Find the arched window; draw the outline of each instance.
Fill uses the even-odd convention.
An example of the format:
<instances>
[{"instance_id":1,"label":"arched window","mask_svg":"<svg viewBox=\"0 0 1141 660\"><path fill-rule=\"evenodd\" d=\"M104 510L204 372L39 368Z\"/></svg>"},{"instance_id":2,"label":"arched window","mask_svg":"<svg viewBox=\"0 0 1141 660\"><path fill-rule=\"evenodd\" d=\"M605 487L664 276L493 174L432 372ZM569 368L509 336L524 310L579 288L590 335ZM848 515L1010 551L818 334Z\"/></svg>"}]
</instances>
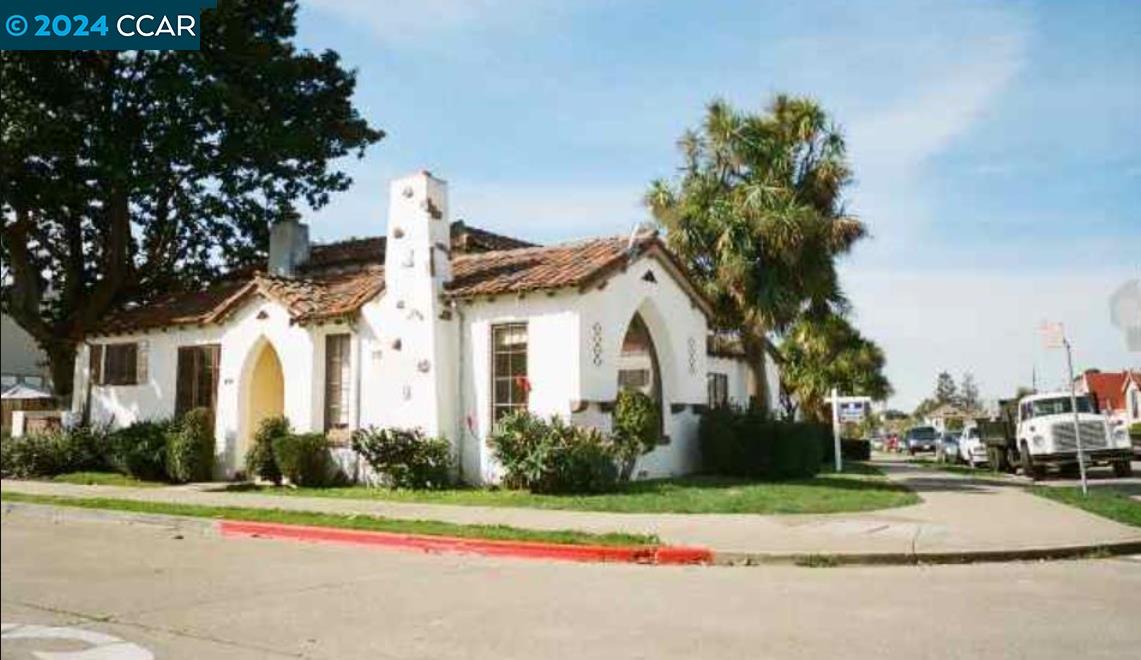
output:
<instances>
[{"instance_id":1,"label":"arched window","mask_svg":"<svg viewBox=\"0 0 1141 660\"><path fill-rule=\"evenodd\" d=\"M642 317L636 313L631 320L623 340L618 362L618 385L620 389L629 389L641 391L655 401L659 412L660 422L665 423L662 417L662 385L658 358L651 334Z\"/></svg>"}]
</instances>

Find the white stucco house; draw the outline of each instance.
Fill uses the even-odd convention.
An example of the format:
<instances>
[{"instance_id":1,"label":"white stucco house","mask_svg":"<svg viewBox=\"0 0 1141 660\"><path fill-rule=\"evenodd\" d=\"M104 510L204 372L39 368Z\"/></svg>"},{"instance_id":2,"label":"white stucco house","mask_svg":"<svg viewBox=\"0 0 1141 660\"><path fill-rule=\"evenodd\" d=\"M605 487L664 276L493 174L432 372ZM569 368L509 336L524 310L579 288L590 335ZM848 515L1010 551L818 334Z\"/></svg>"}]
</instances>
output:
<instances>
[{"instance_id":1,"label":"white stucco house","mask_svg":"<svg viewBox=\"0 0 1141 660\"><path fill-rule=\"evenodd\" d=\"M675 475L694 470L698 464L697 422L710 400L746 403L756 388L740 355L710 341L709 306L659 238L652 233L539 246L450 221L446 183L425 171L391 182L387 236L310 246L306 225L290 220L272 226L267 272L240 273L200 290L113 313L84 342L77 358L73 408L96 422L122 426L144 418L167 418L201 405L214 410L218 464L223 477L240 474L252 432L263 417L284 414L298 431L327 431L334 442L358 427L417 427L447 437L455 448L461 478L474 484L496 481L499 470L485 440L497 417L519 407L544 416L557 414L576 423L608 428L610 409L620 387L640 387L660 402L664 433L660 446L642 458L634 471L640 477ZM771 366L763 392L776 392L777 377Z\"/></svg>"}]
</instances>

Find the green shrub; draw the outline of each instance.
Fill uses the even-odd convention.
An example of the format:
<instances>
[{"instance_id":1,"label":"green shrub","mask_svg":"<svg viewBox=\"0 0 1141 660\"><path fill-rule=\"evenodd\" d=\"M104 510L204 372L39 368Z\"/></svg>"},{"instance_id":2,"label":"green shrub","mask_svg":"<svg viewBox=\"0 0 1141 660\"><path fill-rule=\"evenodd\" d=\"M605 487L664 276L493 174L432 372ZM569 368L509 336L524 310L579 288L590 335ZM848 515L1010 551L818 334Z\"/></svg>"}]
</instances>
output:
<instances>
[{"instance_id":1,"label":"green shrub","mask_svg":"<svg viewBox=\"0 0 1141 660\"><path fill-rule=\"evenodd\" d=\"M618 395L613 413L612 440L616 445L622 465L622 478L628 478L638 457L653 450L657 445L661 437L661 419L658 405L651 397L637 390L621 390Z\"/></svg>"},{"instance_id":2,"label":"green shrub","mask_svg":"<svg viewBox=\"0 0 1141 660\"><path fill-rule=\"evenodd\" d=\"M0 472L4 478L30 478L54 475L66 470L66 448L59 433L44 433L17 437L4 437L0 451Z\"/></svg>"},{"instance_id":3,"label":"green shrub","mask_svg":"<svg viewBox=\"0 0 1141 660\"><path fill-rule=\"evenodd\" d=\"M163 480L166 476L165 464L167 435L172 429L172 422L165 421L141 421L112 432L109 439L109 466L117 471L144 480Z\"/></svg>"},{"instance_id":4,"label":"green shrub","mask_svg":"<svg viewBox=\"0 0 1141 660\"><path fill-rule=\"evenodd\" d=\"M68 454L67 462L68 466L66 471L100 471L109 469L110 436L107 428L98 426L78 426L60 432L65 436L66 450Z\"/></svg>"},{"instance_id":5,"label":"green shrub","mask_svg":"<svg viewBox=\"0 0 1141 660\"><path fill-rule=\"evenodd\" d=\"M503 484L510 488L526 488L536 493L595 493L613 489L618 482L619 472L615 462L621 458L618 446L595 429L580 427L568 424L556 415L545 421L527 412L514 412L500 420L487 441L504 470Z\"/></svg>"},{"instance_id":6,"label":"green shrub","mask_svg":"<svg viewBox=\"0 0 1141 660\"><path fill-rule=\"evenodd\" d=\"M823 457L821 436L827 432L827 428L817 424L772 420L759 411L741 411L726 406L708 411L702 418L699 429L699 437L703 467L708 472L730 476L769 479L807 478L818 474Z\"/></svg>"},{"instance_id":7,"label":"green shrub","mask_svg":"<svg viewBox=\"0 0 1141 660\"><path fill-rule=\"evenodd\" d=\"M288 419L283 416L264 418L259 424L246 455L245 462L246 469L250 478L257 478L277 484L281 483L282 475L277 463L274 453L273 444L276 439L291 434L291 429Z\"/></svg>"},{"instance_id":8,"label":"green shrub","mask_svg":"<svg viewBox=\"0 0 1141 660\"><path fill-rule=\"evenodd\" d=\"M307 433L303 434L290 434L273 439L273 451L278 468L284 478L288 479L291 484L302 487L318 487L330 485L333 479L328 442L323 433Z\"/></svg>"},{"instance_id":9,"label":"green shrub","mask_svg":"<svg viewBox=\"0 0 1141 660\"><path fill-rule=\"evenodd\" d=\"M211 480L213 471L214 449L213 416L209 408L196 408L188 412L171 428L167 438L166 451L166 472L171 481L181 483Z\"/></svg>"},{"instance_id":10,"label":"green shrub","mask_svg":"<svg viewBox=\"0 0 1141 660\"><path fill-rule=\"evenodd\" d=\"M1141 441L1141 422L1130 425L1129 432L1132 440L1136 442Z\"/></svg>"},{"instance_id":11,"label":"green shrub","mask_svg":"<svg viewBox=\"0 0 1141 660\"><path fill-rule=\"evenodd\" d=\"M390 487L414 489L438 489L449 485L451 468L451 446L447 439L442 437L429 438L419 429L407 429L391 428L377 429L372 428L365 430L359 430L353 434L351 443L353 448Z\"/></svg>"}]
</instances>

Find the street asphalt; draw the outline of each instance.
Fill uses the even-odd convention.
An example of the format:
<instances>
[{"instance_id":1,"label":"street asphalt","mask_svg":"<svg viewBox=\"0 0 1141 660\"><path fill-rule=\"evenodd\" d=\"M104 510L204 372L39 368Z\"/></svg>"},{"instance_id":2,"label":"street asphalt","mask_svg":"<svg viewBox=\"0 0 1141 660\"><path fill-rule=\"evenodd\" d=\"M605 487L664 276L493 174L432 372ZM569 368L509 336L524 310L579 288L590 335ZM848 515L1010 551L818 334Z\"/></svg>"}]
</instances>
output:
<instances>
[{"instance_id":1,"label":"street asphalt","mask_svg":"<svg viewBox=\"0 0 1141 660\"><path fill-rule=\"evenodd\" d=\"M1141 557L1070 561L926 567L797 568L661 567L559 563L379 551L366 548L244 538L222 539L193 530L174 531L156 525L4 514L0 541L0 614L5 625L0 653L4 659L31 658L33 651L97 649L101 660L160 658L528 658L909 658L1124 658L1141 656Z\"/></svg>"}]
</instances>

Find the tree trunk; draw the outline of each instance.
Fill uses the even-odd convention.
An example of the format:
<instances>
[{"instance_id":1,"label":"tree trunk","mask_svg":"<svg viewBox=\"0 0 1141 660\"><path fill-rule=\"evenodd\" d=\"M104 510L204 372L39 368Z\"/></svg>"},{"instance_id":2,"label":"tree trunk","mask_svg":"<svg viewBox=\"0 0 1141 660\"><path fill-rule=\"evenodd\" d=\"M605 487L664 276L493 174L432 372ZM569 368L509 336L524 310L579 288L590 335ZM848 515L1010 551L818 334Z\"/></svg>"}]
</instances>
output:
<instances>
[{"instance_id":1,"label":"tree trunk","mask_svg":"<svg viewBox=\"0 0 1141 660\"><path fill-rule=\"evenodd\" d=\"M759 342L754 338L742 337L742 345L745 352L746 362L751 372L754 388L754 395L750 406L765 413L769 412L768 385L766 375L766 364L767 356L765 352L763 340Z\"/></svg>"},{"instance_id":2,"label":"tree trunk","mask_svg":"<svg viewBox=\"0 0 1141 660\"><path fill-rule=\"evenodd\" d=\"M48 358L51 377L55 395L63 406L69 407L73 386L75 362L77 351L76 343L66 340L54 340L49 342L44 342L42 347Z\"/></svg>"}]
</instances>

